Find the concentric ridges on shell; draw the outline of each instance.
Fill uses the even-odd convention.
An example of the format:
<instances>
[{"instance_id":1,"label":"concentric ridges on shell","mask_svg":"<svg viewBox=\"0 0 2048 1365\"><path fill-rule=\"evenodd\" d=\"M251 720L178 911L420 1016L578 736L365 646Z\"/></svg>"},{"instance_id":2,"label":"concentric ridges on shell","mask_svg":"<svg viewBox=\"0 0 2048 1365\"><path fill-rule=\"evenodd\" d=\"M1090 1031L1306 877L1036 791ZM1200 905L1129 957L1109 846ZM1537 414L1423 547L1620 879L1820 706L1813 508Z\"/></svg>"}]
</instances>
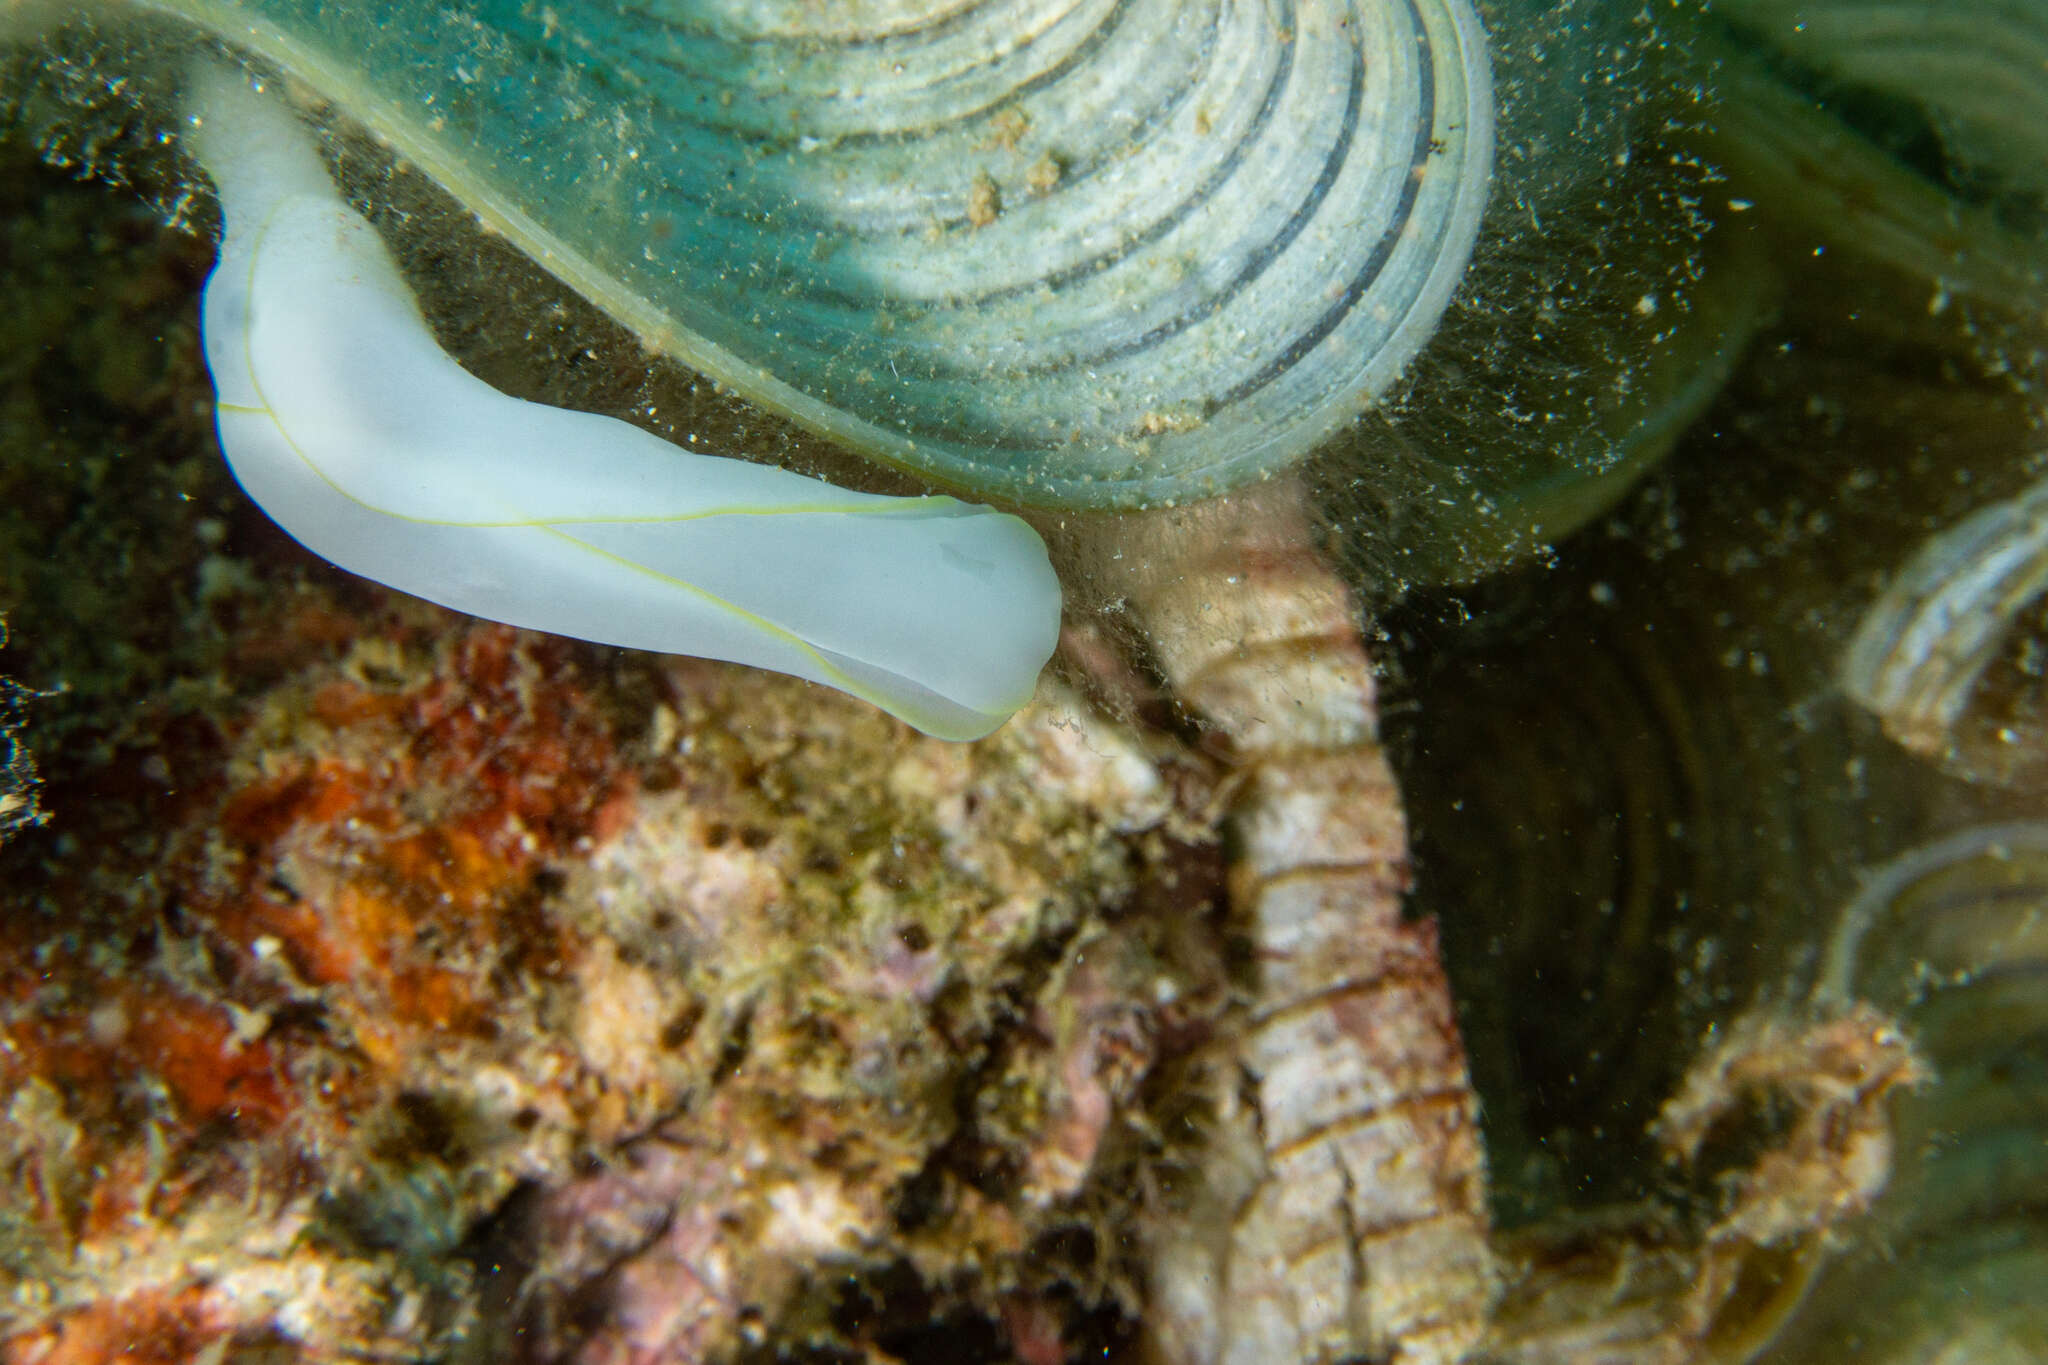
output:
<instances>
[{"instance_id":1,"label":"concentric ridges on shell","mask_svg":"<svg viewBox=\"0 0 2048 1365\"><path fill-rule=\"evenodd\" d=\"M1839 675L1844 693L1874 713L1895 741L1963 775L2008 781L2041 765L2021 736L2034 727L1988 703L1980 724L1969 718L1986 677L2017 635L2029 650L2022 621L2048 591L2048 482L2011 499L1984 507L1923 543L1863 616L1843 656Z\"/></svg>"},{"instance_id":2,"label":"concentric ridges on shell","mask_svg":"<svg viewBox=\"0 0 2048 1365\"><path fill-rule=\"evenodd\" d=\"M2048 13L2034 0L1948 0L1944 3L1899 4L1892 0L1808 0L1792 6L1777 0L1717 0L1716 13L1753 34L1789 64L1818 74L1826 85L1870 90L1921 105L1959 180L1970 192L2015 192L2038 197L2048 184L2048 90L2039 79L2048 54Z\"/></svg>"},{"instance_id":3,"label":"concentric ridges on shell","mask_svg":"<svg viewBox=\"0 0 2048 1365\"><path fill-rule=\"evenodd\" d=\"M1818 1283L1775 1359L1834 1360L1848 1352L1882 1362L2036 1360L2048 1338L2048 1301L2042 1298L2044 1178L2041 1135L2048 1107L2048 824L2023 820L1968 826L1921 845L1872 870L1861 893L1844 909L1823 959L1816 997L1824 1002L1860 998L1894 1010L1930 1064L1932 1080L1894 1103L1892 1121L1898 1169L1854 1248Z\"/></svg>"},{"instance_id":4,"label":"concentric ridges on shell","mask_svg":"<svg viewBox=\"0 0 2048 1365\"><path fill-rule=\"evenodd\" d=\"M883 455L968 487L1056 503L1125 503L1194 497L1291 461L1384 389L1431 330L1471 249L1491 158L1490 91L1482 31L1463 0L999 0L948 6L904 0L849 7L642 4L592 44L611 65L601 77L646 100L648 175L636 178L629 215L643 245L642 277L669 276L658 300L709 339L837 412L799 414Z\"/></svg>"}]
</instances>

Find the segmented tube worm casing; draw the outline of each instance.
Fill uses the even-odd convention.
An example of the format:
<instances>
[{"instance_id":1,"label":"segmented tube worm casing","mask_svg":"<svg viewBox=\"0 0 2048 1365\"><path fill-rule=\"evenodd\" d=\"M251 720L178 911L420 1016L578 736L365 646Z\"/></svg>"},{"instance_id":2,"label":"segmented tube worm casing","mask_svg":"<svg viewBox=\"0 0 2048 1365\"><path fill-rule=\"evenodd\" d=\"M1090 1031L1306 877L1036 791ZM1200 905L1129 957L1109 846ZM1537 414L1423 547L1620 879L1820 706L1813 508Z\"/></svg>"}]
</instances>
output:
<instances>
[{"instance_id":1,"label":"segmented tube worm casing","mask_svg":"<svg viewBox=\"0 0 2048 1365\"><path fill-rule=\"evenodd\" d=\"M1244 788L1233 814L1232 903L1255 956L1250 1017L1235 1047L1233 1088L1217 1099L1221 1123L1256 1141L1259 1169L1234 1205L1220 1246L1171 1238L1155 1262L1154 1325L1161 1354L1181 1365L1325 1362L1361 1355L1408 1362L1455 1361L1476 1341L1495 1293L1477 1112L1432 921L1404 921L1408 838L1394 777L1377 740L1375 684L1351 593L1316 551L1297 485L1287 483L1166 517L1190 523L1151 543L1184 547L1173 564L1152 557L1130 595L1169 683L1243 771Z\"/></svg>"}]
</instances>

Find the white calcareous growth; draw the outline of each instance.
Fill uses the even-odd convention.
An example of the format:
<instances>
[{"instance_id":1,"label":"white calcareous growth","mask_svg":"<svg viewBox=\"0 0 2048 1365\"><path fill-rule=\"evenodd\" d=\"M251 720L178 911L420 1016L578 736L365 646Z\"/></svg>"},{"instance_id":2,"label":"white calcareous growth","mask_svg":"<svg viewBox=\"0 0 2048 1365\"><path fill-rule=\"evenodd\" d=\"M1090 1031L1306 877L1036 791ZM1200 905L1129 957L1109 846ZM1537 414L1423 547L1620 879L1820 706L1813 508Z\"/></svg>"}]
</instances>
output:
<instances>
[{"instance_id":1,"label":"white calcareous growth","mask_svg":"<svg viewBox=\"0 0 2048 1365\"><path fill-rule=\"evenodd\" d=\"M238 482L277 523L309 549L348 570L454 609L510 624L620 646L722 659L776 670L845 690L940 738L969 739L991 732L1028 699L1059 631L1060 591L1038 534L1018 518L941 496L896 498L851 492L773 467L687 452L619 420L516 400L475 379L440 349L376 231L341 199L293 112L243 74L207 66L191 78L189 146L220 192L226 233L202 309L205 352L216 388L219 438Z\"/></svg>"}]
</instances>

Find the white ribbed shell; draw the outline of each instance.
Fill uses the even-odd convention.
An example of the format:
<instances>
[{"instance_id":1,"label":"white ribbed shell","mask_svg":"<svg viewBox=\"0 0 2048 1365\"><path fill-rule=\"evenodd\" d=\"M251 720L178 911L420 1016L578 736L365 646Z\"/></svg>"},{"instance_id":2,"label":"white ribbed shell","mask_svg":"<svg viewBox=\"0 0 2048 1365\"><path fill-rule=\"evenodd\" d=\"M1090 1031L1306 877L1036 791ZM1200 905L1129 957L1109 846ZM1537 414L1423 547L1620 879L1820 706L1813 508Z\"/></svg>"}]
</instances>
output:
<instances>
[{"instance_id":1,"label":"white ribbed shell","mask_svg":"<svg viewBox=\"0 0 2048 1365\"><path fill-rule=\"evenodd\" d=\"M675 221L664 237L713 338L810 396L896 438L884 455L975 490L1064 503L1142 502L1194 497L1293 461L1385 389L1430 333L1469 255L1484 199L1491 152L1490 92L1482 33L1465 0L991 0L973 4L899 3L690 6L688 23L648 23L629 55L701 172L662 200Z\"/></svg>"}]
</instances>

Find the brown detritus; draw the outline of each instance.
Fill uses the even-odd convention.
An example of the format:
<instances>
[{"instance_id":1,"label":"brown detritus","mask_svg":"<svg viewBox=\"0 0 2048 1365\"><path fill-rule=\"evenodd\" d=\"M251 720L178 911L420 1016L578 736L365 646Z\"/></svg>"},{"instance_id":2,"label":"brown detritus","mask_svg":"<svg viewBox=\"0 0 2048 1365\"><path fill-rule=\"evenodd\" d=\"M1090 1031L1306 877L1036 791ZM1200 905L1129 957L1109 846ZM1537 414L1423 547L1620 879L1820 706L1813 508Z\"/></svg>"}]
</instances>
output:
<instances>
[{"instance_id":1,"label":"brown detritus","mask_svg":"<svg viewBox=\"0 0 2048 1365\"><path fill-rule=\"evenodd\" d=\"M1028 167L1025 173L1026 186L1035 194L1044 195L1058 187L1066 172L1066 166L1061 157L1048 153L1041 156Z\"/></svg>"},{"instance_id":2,"label":"brown detritus","mask_svg":"<svg viewBox=\"0 0 2048 1365\"><path fill-rule=\"evenodd\" d=\"M1736 1019L1725 1039L1698 1060L1652 1130L1665 1149L1682 1162L1695 1163L1717 1127L1744 1109L1774 1101L1792 1111L1759 1157L1723 1178L1724 1207L1710 1228L1679 1321L1680 1330L1699 1341L1766 1343L1797 1306L1836 1229L1867 1210L1890 1179L1893 1157L1889 1104L1895 1091L1923 1084L1930 1074L1896 1024L1870 1006L1856 1005L1835 1017L1800 1022L1766 1010Z\"/></svg>"},{"instance_id":3,"label":"brown detritus","mask_svg":"<svg viewBox=\"0 0 2048 1365\"><path fill-rule=\"evenodd\" d=\"M970 185L967 199L966 214L969 223L975 228L987 227L996 221L1002 210L1002 198L1000 190L993 178L984 171L976 174Z\"/></svg>"},{"instance_id":4,"label":"brown detritus","mask_svg":"<svg viewBox=\"0 0 2048 1365\"><path fill-rule=\"evenodd\" d=\"M1512 1285L1489 1331L1488 1358L1524 1365L1748 1360L1776 1336L1805 1296L1840 1230L1871 1207L1890 1179L1893 1156L1890 1110L1893 1097L1930 1079L1926 1067L1893 1020L1861 1003L1809 1020L1766 1008L1741 1016L1696 1060L1652 1129L1671 1160L1696 1169L1718 1148L1737 1154L1736 1164L1715 1173L1719 1205L1699 1221L1648 1205L1562 1220L1522 1234L1504 1246Z\"/></svg>"},{"instance_id":5,"label":"brown detritus","mask_svg":"<svg viewBox=\"0 0 2048 1365\"><path fill-rule=\"evenodd\" d=\"M1152 410L1143 414L1138 429L1141 435L1152 436L1173 432L1185 432L1197 428L1203 420L1201 412L1190 410L1176 410L1170 411Z\"/></svg>"},{"instance_id":6,"label":"brown detritus","mask_svg":"<svg viewBox=\"0 0 2048 1365\"><path fill-rule=\"evenodd\" d=\"M1013 151L1031 129L1030 117L1021 109L1014 107L1000 109L990 120L990 132L982 145L987 148Z\"/></svg>"},{"instance_id":7,"label":"brown detritus","mask_svg":"<svg viewBox=\"0 0 2048 1365\"><path fill-rule=\"evenodd\" d=\"M1709 1232L1710 1241L1770 1245L1832 1226L1865 1210L1888 1180L1892 1159L1886 1106L1894 1090L1925 1084L1931 1075L1897 1025L1871 1006L1854 1005L1838 1016L1803 1024L1769 1011L1738 1017L1721 1041L1693 1064L1679 1092L1664 1106L1652 1134L1674 1159L1695 1166L1709 1137L1744 1111L1771 1099L1791 1109L1791 1122L1759 1159L1727 1182L1727 1209Z\"/></svg>"}]
</instances>

